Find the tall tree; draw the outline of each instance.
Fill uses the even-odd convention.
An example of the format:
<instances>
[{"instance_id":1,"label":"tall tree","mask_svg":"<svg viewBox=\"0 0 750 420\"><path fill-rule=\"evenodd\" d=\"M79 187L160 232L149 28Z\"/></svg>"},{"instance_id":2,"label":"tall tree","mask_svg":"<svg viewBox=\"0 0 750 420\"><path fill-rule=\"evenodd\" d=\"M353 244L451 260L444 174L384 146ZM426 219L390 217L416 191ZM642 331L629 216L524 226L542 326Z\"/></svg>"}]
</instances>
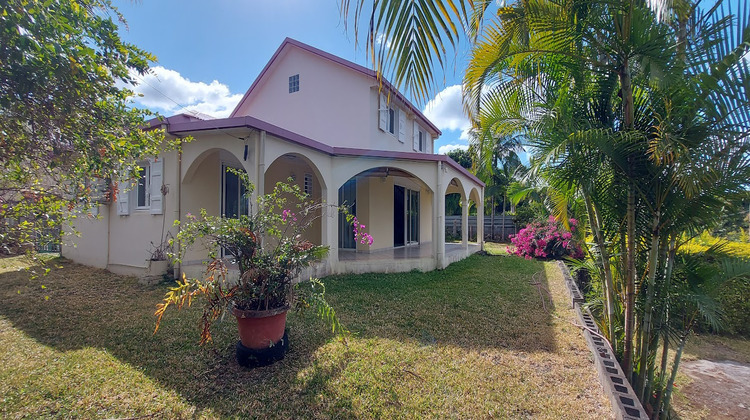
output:
<instances>
[{"instance_id":1,"label":"tall tree","mask_svg":"<svg viewBox=\"0 0 750 420\"><path fill-rule=\"evenodd\" d=\"M478 129L491 131L495 136L482 136L481 149L491 150L498 135L526 134L537 157L536 161L556 191L582 196L595 245L590 252L602 275L606 305L605 329L642 401L650 398L654 383L654 353L662 336L657 330L679 315L669 310L670 297L675 291L671 278L682 235L716 224L722 211L743 193L750 171L747 155L750 120L748 54L750 43L748 4L736 15L720 3L705 10L688 1L667 2L576 0L563 1L527 0L498 7L496 15L480 25L491 1L453 1L401 2L382 0L373 3L368 37L384 36L392 43L373 54L377 69L388 71L391 65L410 76L395 80L413 88L416 95L423 95L433 83L431 70L435 59L440 65L460 34L474 42L471 61L464 76L465 106ZM667 348L669 340L665 335L660 344ZM417 35L420 27L431 28ZM362 0L356 9L365 10Z\"/></svg>"},{"instance_id":2,"label":"tall tree","mask_svg":"<svg viewBox=\"0 0 750 420\"><path fill-rule=\"evenodd\" d=\"M136 83L138 75L144 75L153 56L120 39L114 19L123 19L108 0L47 1L31 0L11 0L0 3L0 196L1 208L0 241L4 244L30 240L42 221L45 226L59 224L63 209L87 204L91 199L92 180L134 176L135 161L144 156L156 155L162 146L163 134L158 131L143 131L145 113L131 107L129 91L118 87L118 83Z\"/></svg>"}]
</instances>

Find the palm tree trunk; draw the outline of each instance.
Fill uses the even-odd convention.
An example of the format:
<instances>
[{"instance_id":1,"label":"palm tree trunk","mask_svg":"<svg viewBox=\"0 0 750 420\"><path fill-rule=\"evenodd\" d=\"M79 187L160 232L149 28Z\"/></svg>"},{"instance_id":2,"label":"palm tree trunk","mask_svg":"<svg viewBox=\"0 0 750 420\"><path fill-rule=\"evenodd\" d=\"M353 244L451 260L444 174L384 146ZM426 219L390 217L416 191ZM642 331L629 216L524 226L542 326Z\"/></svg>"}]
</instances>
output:
<instances>
[{"instance_id":1,"label":"palm tree trunk","mask_svg":"<svg viewBox=\"0 0 750 420\"><path fill-rule=\"evenodd\" d=\"M503 240L504 242L505 240L505 225L506 215L505 211L506 207L507 195L504 193L502 217L502 228L501 233Z\"/></svg>"},{"instance_id":2,"label":"palm tree trunk","mask_svg":"<svg viewBox=\"0 0 750 420\"><path fill-rule=\"evenodd\" d=\"M614 331L615 327L614 318L614 288L608 252L601 229L601 223L600 216L593 206L590 196L584 192L583 194L593 234L598 247L601 261L600 263L604 274L604 286L605 300L607 315L608 337L615 351L617 347L617 342Z\"/></svg>"},{"instance_id":3,"label":"palm tree trunk","mask_svg":"<svg viewBox=\"0 0 750 420\"><path fill-rule=\"evenodd\" d=\"M635 313L635 249L636 245L635 238L635 188L631 180L628 187L628 195L626 219L626 248L625 297L625 318L624 322L625 330L623 359L624 369L629 379L632 379L633 367L633 357Z\"/></svg>"},{"instance_id":4,"label":"palm tree trunk","mask_svg":"<svg viewBox=\"0 0 750 420\"><path fill-rule=\"evenodd\" d=\"M495 242L495 199L494 194L491 199L491 240Z\"/></svg>"},{"instance_id":5,"label":"palm tree trunk","mask_svg":"<svg viewBox=\"0 0 750 420\"><path fill-rule=\"evenodd\" d=\"M623 360L623 367L628 377L632 380L633 364L633 345L635 317L634 307L635 301L635 286L636 270L635 257L636 251L635 230L636 195L632 172L633 164L632 158L628 157L627 177L628 183L626 219L626 255L625 288L626 299L625 304L625 332ZM631 131L634 126L634 107L629 60L625 57L619 70L618 75L621 87L623 105L624 131ZM623 39L629 38L630 32L630 22L631 13L624 16L622 29L623 33ZM631 10L633 5L631 0Z\"/></svg>"},{"instance_id":6,"label":"palm tree trunk","mask_svg":"<svg viewBox=\"0 0 750 420\"><path fill-rule=\"evenodd\" d=\"M652 306L656 290L655 280L656 278L659 248L659 234L660 212L657 210L653 220L651 246L649 253L648 278L648 287L641 331L641 336L638 377L634 387L639 391L641 401L644 401L646 386L647 363L649 350L651 346L651 337L653 310Z\"/></svg>"},{"instance_id":7,"label":"palm tree trunk","mask_svg":"<svg viewBox=\"0 0 750 420\"><path fill-rule=\"evenodd\" d=\"M657 406L655 409L658 411L664 412L665 414L669 414L672 393L682 355L687 339L689 335L689 331L684 333L682 337L673 363L671 376L666 388L664 398L664 403L663 408Z\"/></svg>"},{"instance_id":8,"label":"palm tree trunk","mask_svg":"<svg viewBox=\"0 0 750 420\"><path fill-rule=\"evenodd\" d=\"M676 253L675 247L676 243L676 236L673 232L670 239L666 265L664 285L664 304L662 317L663 331L663 343L660 378L663 381L666 375L668 359L669 339L668 333L669 313L669 301L671 278L674 260ZM665 393L665 389L661 389L654 407L654 420L658 420L660 413L660 409Z\"/></svg>"}]
</instances>

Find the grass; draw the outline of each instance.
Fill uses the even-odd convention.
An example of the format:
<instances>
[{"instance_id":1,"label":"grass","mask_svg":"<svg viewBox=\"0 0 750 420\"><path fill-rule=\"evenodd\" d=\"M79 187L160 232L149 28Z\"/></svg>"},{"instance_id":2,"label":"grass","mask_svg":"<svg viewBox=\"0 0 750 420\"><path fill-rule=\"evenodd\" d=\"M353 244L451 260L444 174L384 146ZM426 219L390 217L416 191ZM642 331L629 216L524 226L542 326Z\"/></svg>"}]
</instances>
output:
<instances>
[{"instance_id":1,"label":"grass","mask_svg":"<svg viewBox=\"0 0 750 420\"><path fill-rule=\"evenodd\" d=\"M99 418L152 416L174 418L272 417L277 418L487 418L611 418L610 408L598 382L587 347L574 321L561 276L553 265L513 257L474 256L438 272L339 276L326 278L328 297L342 320L355 334L345 344L331 336L329 329L310 313L290 314L288 325L292 348L284 360L272 366L247 371L239 367L232 356L237 332L233 318L215 327L213 344L198 348L198 308L167 314L158 333L152 336L155 307L168 285L142 286L136 280L56 259L49 264L58 267L43 279L30 280L27 273L17 270L18 262L4 259L0 272L0 417L70 417ZM550 290L551 300L543 310L539 289L530 283L532 274L542 270L541 285Z\"/></svg>"}]
</instances>

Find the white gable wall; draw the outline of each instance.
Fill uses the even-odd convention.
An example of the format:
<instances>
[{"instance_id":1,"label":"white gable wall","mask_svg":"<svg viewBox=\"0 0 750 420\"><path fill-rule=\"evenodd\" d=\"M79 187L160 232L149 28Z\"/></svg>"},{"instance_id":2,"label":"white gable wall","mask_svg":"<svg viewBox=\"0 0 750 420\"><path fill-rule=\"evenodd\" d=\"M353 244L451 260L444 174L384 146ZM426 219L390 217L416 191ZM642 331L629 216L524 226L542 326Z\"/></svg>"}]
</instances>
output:
<instances>
[{"instance_id":1,"label":"white gable wall","mask_svg":"<svg viewBox=\"0 0 750 420\"><path fill-rule=\"evenodd\" d=\"M245 102L234 116L251 116L331 146L379 150L413 152L414 116L403 103L398 103L393 95L387 96L388 105L397 109L402 118L396 117L396 121L405 121L405 127L399 128L397 123L394 134L379 129L380 94L377 83L372 77L289 44L270 66ZM289 94L289 77L299 74L299 91ZM432 140L425 141L425 153L431 153Z\"/></svg>"}]
</instances>

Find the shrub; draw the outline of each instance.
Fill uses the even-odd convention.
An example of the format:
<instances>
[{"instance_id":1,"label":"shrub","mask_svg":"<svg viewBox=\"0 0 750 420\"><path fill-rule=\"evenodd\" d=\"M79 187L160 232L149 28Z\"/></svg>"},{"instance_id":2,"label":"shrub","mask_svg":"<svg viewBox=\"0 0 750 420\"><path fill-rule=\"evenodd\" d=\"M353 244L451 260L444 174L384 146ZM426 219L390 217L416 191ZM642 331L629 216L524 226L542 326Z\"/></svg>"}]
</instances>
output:
<instances>
[{"instance_id":1,"label":"shrub","mask_svg":"<svg viewBox=\"0 0 750 420\"><path fill-rule=\"evenodd\" d=\"M514 222L520 225L525 225L533 223L535 221L543 220L547 219L549 213L543 204L538 202L531 202L518 205L515 213Z\"/></svg>"},{"instance_id":2,"label":"shrub","mask_svg":"<svg viewBox=\"0 0 750 420\"><path fill-rule=\"evenodd\" d=\"M723 331L732 335L740 335L750 338L750 281L743 278L738 278L730 281L722 286L718 298L720 304L724 314L724 327Z\"/></svg>"},{"instance_id":3,"label":"shrub","mask_svg":"<svg viewBox=\"0 0 750 420\"><path fill-rule=\"evenodd\" d=\"M529 224L516 235L511 235L511 243L514 245L508 248L509 253L529 259L535 258L550 259L559 259L565 257L571 257L577 259L583 258L583 252L580 246L573 238L572 232L577 228L577 222L574 218L569 220L571 231L566 231L562 224L553 217L555 216L550 216L548 220L544 222L533 222Z\"/></svg>"}]
</instances>

